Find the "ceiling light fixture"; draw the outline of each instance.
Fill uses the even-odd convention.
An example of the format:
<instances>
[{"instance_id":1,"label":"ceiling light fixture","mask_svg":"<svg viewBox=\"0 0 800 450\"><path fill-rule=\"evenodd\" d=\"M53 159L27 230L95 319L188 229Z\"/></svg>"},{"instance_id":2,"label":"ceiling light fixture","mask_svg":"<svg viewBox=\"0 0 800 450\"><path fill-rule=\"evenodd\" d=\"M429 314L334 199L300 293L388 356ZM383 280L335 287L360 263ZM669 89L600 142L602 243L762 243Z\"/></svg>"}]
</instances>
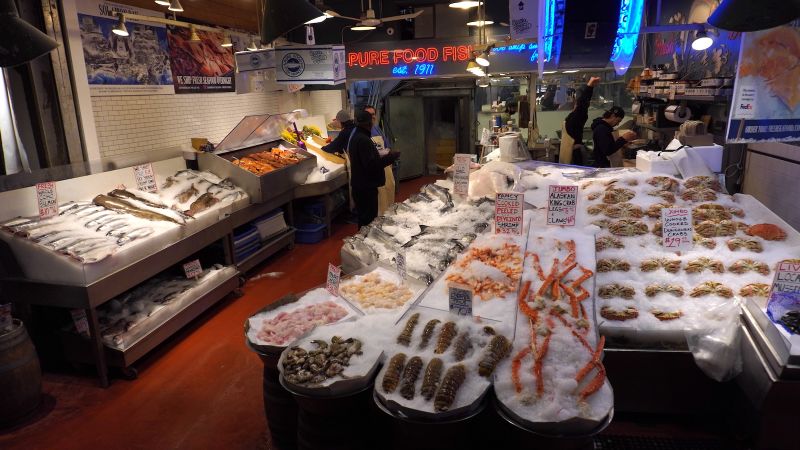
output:
<instances>
[{"instance_id":1,"label":"ceiling light fixture","mask_svg":"<svg viewBox=\"0 0 800 450\"><path fill-rule=\"evenodd\" d=\"M466 68L466 71L472 73L477 70L482 70L475 60L470 60Z\"/></svg>"},{"instance_id":2,"label":"ceiling light fixture","mask_svg":"<svg viewBox=\"0 0 800 450\"><path fill-rule=\"evenodd\" d=\"M247 50L250 51L255 51L259 49L259 46L256 41L254 37L251 38L251 43L248 45Z\"/></svg>"},{"instance_id":3,"label":"ceiling light fixture","mask_svg":"<svg viewBox=\"0 0 800 450\"><path fill-rule=\"evenodd\" d=\"M201 41L201 40L196 30L194 25L190 25L190 38L189 40L193 42L197 42Z\"/></svg>"},{"instance_id":4,"label":"ceiling light fixture","mask_svg":"<svg viewBox=\"0 0 800 450\"><path fill-rule=\"evenodd\" d=\"M541 73L546 74L553 74L558 72L556 71L544 71Z\"/></svg>"},{"instance_id":5,"label":"ceiling light fixture","mask_svg":"<svg viewBox=\"0 0 800 450\"><path fill-rule=\"evenodd\" d=\"M568 74L572 73L576 73L579 72L579 69L574 69L570 70L564 70L563 73Z\"/></svg>"},{"instance_id":6,"label":"ceiling light fixture","mask_svg":"<svg viewBox=\"0 0 800 450\"><path fill-rule=\"evenodd\" d=\"M494 22L490 20L478 20L476 21L472 21L467 23L468 27L469 26L481 27L494 24Z\"/></svg>"},{"instance_id":7,"label":"ceiling light fixture","mask_svg":"<svg viewBox=\"0 0 800 450\"><path fill-rule=\"evenodd\" d=\"M155 0L155 3L162 6L168 6L170 5L170 1L168 0Z\"/></svg>"},{"instance_id":8,"label":"ceiling light fixture","mask_svg":"<svg viewBox=\"0 0 800 450\"><path fill-rule=\"evenodd\" d=\"M317 17L306 22L305 21L305 25L310 25L320 23L328 19L334 17L331 15L326 11L327 12L323 12L321 16Z\"/></svg>"},{"instance_id":9,"label":"ceiling light fixture","mask_svg":"<svg viewBox=\"0 0 800 450\"><path fill-rule=\"evenodd\" d=\"M184 10L179 0L170 0L170 3L168 9L169 11L178 12L183 12Z\"/></svg>"},{"instance_id":10,"label":"ceiling light fixture","mask_svg":"<svg viewBox=\"0 0 800 450\"><path fill-rule=\"evenodd\" d=\"M693 49L697 51L701 51L707 49L712 46L714 42L712 38L708 36L706 30L696 31L695 37L691 45Z\"/></svg>"},{"instance_id":11,"label":"ceiling light fixture","mask_svg":"<svg viewBox=\"0 0 800 450\"><path fill-rule=\"evenodd\" d=\"M125 22L125 18L122 13L118 13L118 21L116 26L112 30L113 33L119 36L126 37L130 35L126 27Z\"/></svg>"},{"instance_id":12,"label":"ceiling light fixture","mask_svg":"<svg viewBox=\"0 0 800 450\"><path fill-rule=\"evenodd\" d=\"M233 46L232 40L231 39L230 34L226 33L225 32L222 43L219 45L222 47L228 48Z\"/></svg>"},{"instance_id":13,"label":"ceiling light fixture","mask_svg":"<svg viewBox=\"0 0 800 450\"><path fill-rule=\"evenodd\" d=\"M353 31L369 31L374 30L377 28L374 26L361 25L358 25L351 27L352 32Z\"/></svg>"},{"instance_id":14,"label":"ceiling light fixture","mask_svg":"<svg viewBox=\"0 0 800 450\"><path fill-rule=\"evenodd\" d=\"M486 77L482 77L477 80L477 85L484 88L489 86L490 84L490 80Z\"/></svg>"},{"instance_id":15,"label":"ceiling light fixture","mask_svg":"<svg viewBox=\"0 0 800 450\"><path fill-rule=\"evenodd\" d=\"M449 7L453 8L464 9L469 9L480 5L484 2L474 1L458 1L454 2L450 2Z\"/></svg>"},{"instance_id":16,"label":"ceiling light fixture","mask_svg":"<svg viewBox=\"0 0 800 450\"><path fill-rule=\"evenodd\" d=\"M489 56L489 51L485 51L481 53L475 58L476 63L481 66L486 67L490 66L490 62L488 58Z\"/></svg>"}]
</instances>

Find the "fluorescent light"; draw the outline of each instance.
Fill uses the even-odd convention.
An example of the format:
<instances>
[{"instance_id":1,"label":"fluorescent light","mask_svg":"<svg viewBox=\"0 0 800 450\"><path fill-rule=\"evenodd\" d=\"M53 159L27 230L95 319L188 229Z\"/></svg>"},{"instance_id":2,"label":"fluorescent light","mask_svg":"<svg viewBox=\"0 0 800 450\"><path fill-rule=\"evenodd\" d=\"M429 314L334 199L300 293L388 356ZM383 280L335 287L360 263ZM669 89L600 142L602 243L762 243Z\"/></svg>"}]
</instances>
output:
<instances>
[{"instance_id":1,"label":"fluorescent light","mask_svg":"<svg viewBox=\"0 0 800 450\"><path fill-rule=\"evenodd\" d=\"M488 52L484 52L479 55L479 56L475 58L476 63L481 66L486 67L490 66L490 62L488 59Z\"/></svg>"},{"instance_id":2,"label":"fluorescent light","mask_svg":"<svg viewBox=\"0 0 800 450\"><path fill-rule=\"evenodd\" d=\"M494 24L494 22L490 20L479 20L477 21L468 22L466 26L471 26L480 27Z\"/></svg>"},{"instance_id":3,"label":"fluorescent light","mask_svg":"<svg viewBox=\"0 0 800 450\"><path fill-rule=\"evenodd\" d=\"M693 49L697 51L701 51L706 49L710 47L714 42L712 38L708 36L705 30L697 32L693 41L691 45Z\"/></svg>"},{"instance_id":4,"label":"fluorescent light","mask_svg":"<svg viewBox=\"0 0 800 450\"><path fill-rule=\"evenodd\" d=\"M484 2L474 1L457 1L449 4L449 7L453 8L464 9L469 9L480 5Z\"/></svg>"},{"instance_id":5,"label":"fluorescent light","mask_svg":"<svg viewBox=\"0 0 800 450\"><path fill-rule=\"evenodd\" d=\"M352 29L350 30L357 31L369 31L374 30L377 28L374 26L358 25L350 28Z\"/></svg>"},{"instance_id":6,"label":"fluorescent light","mask_svg":"<svg viewBox=\"0 0 800 450\"><path fill-rule=\"evenodd\" d=\"M124 15L122 13L118 13L118 22L116 26L112 30L113 33L119 36L126 37L130 35L126 27Z\"/></svg>"},{"instance_id":7,"label":"fluorescent light","mask_svg":"<svg viewBox=\"0 0 800 450\"><path fill-rule=\"evenodd\" d=\"M546 74L553 74L558 72L556 71L544 71L541 73Z\"/></svg>"},{"instance_id":8,"label":"fluorescent light","mask_svg":"<svg viewBox=\"0 0 800 450\"><path fill-rule=\"evenodd\" d=\"M566 74L571 73L575 73L579 72L579 69L574 69L570 70L565 70L562 72Z\"/></svg>"},{"instance_id":9,"label":"fluorescent light","mask_svg":"<svg viewBox=\"0 0 800 450\"><path fill-rule=\"evenodd\" d=\"M309 25L323 22L324 21L329 18L334 17L326 12L320 16L318 17L305 22L305 25Z\"/></svg>"},{"instance_id":10,"label":"fluorescent light","mask_svg":"<svg viewBox=\"0 0 800 450\"><path fill-rule=\"evenodd\" d=\"M225 32L222 43L220 44L222 48L223 47L232 47L233 45L232 41L229 34Z\"/></svg>"},{"instance_id":11,"label":"fluorescent light","mask_svg":"<svg viewBox=\"0 0 800 450\"><path fill-rule=\"evenodd\" d=\"M170 4L168 8L168 10L176 12L183 12L184 10L179 1L180 0L170 0Z\"/></svg>"},{"instance_id":12,"label":"fluorescent light","mask_svg":"<svg viewBox=\"0 0 800 450\"><path fill-rule=\"evenodd\" d=\"M162 6L168 6L170 5L170 1L168 0L155 0L155 3Z\"/></svg>"}]
</instances>

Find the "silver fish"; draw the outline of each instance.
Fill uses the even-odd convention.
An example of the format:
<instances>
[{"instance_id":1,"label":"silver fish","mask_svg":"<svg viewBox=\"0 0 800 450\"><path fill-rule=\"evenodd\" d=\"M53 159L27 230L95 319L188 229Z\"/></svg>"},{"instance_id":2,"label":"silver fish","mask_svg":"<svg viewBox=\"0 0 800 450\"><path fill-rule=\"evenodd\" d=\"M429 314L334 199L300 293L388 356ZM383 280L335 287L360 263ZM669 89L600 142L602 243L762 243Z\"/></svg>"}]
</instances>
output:
<instances>
[{"instance_id":1,"label":"silver fish","mask_svg":"<svg viewBox=\"0 0 800 450\"><path fill-rule=\"evenodd\" d=\"M142 227L144 228L139 228L123 235L117 240L117 244L121 246L133 241L139 239L146 237L152 234L155 231L151 228Z\"/></svg>"},{"instance_id":2,"label":"silver fish","mask_svg":"<svg viewBox=\"0 0 800 450\"><path fill-rule=\"evenodd\" d=\"M112 230L121 228L129 224L127 218L117 218L106 222L100 225L95 231L100 232L104 232L107 230Z\"/></svg>"},{"instance_id":3,"label":"silver fish","mask_svg":"<svg viewBox=\"0 0 800 450\"><path fill-rule=\"evenodd\" d=\"M92 228L103 223L104 223L104 219L113 219L119 216L117 212L109 210L106 210L96 215L92 215L92 219L85 223L84 226L87 228Z\"/></svg>"},{"instance_id":4,"label":"silver fish","mask_svg":"<svg viewBox=\"0 0 800 450\"><path fill-rule=\"evenodd\" d=\"M100 245L104 245L108 244L108 240L101 238L88 238L86 239L82 239L69 246L65 247L62 251L70 254L78 254L92 249Z\"/></svg>"},{"instance_id":5,"label":"silver fish","mask_svg":"<svg viewBox=\"0 0 800 450\"><path fill-rule=\"evenodd\" d=\"M142 218L153 221L167 221L182 225L184 225L176 219L167 215L139 208L132 204L124 200L104 195L99 195L94 198L94 202L97 204L113 210L123 212Z\"/></svg>"},{"instance_id":6,"label":"silver fish","mask_svg":"<svg viewBox=\"0 0 800 450\"><path fill-rule=\"evenodd\" d=\"M82 237L77 237L73 236L64 238L54 241L46 246L49 247L56 251L61 251L67 247L77 242L80 242L86 238Z\"/></svg>"},{"instance_id":7,"label":"silver fish","mask_svg":"<svg viewBox=\"0 0 800 450\"><path fill-rule=\"evenodd\" d=\"M409 197L408 201L412 203L424 202L425 203L430 203L434 201L434 198L423 192L419 192Z\"/></svg>"},{"instance_id":8,"label":"silver fish","mask_svg":"<svg viewBox=\"0 0 800 450\"><path fill-rule=\"evenodd\" d=\"M55 230L45 234L31 240L42 245L46 245L58 239L65 237L69 235L74 235L74 230Z\"/></svg>"},{"instance_id":9,"label":"silver fish","mask_svg":"<svg viewBox=\"0 0 800 450\"><path fill-rule=\"evenodd\" d=\"M36 220L32 218L18 217L2 224L1 227L8 229L10 229L14 227L32 223Z\"/></svg>"},{"instance_id":10,"label":"silver fish","mask_svg":"<svg viewBox=\"0 0 800 450\"><path fill-rule=\"evenodd\" d=\"M421 187L421 191L431 197L438 199L447 205L448 204L452 205L452 197L449 190L435 184L427 184Z\"/></svg>"},{"instance_id":11,"label":"silver fish","mask_svg":"<svg viewBox=\"0 0 800 450\"><path fill-rule=\"evenodd\" d=\"M116 246L112 245L108 245L110 246L105 246L94 249L77 257L78 260L84 263L95 263L101 261L106 258L112 255L116 249Z\"/></svg>"}]
</instances>

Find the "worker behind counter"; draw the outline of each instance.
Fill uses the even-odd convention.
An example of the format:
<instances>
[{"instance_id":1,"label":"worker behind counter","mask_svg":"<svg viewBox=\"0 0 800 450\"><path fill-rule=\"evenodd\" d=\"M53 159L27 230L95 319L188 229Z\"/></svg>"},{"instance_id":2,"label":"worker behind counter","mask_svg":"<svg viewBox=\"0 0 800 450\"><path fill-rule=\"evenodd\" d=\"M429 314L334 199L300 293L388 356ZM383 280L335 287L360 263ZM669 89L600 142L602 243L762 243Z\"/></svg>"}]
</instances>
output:
<instances>
[{"instance_id":1,"label":"worker behind counter","mask_svg":"<svg viewBox=\"0 0 800 450\"><path fill-rule=\"evenodd\" d=\"M619 106L615 106L603 113L602 117L596 118L591 125L593 132L594 156L595 161L594 166L600 168L604 168L611 167L609 157L613 155L629 142L637 137L636 133L630 130L624 131L619 138L614 139L613 134L614 129L622 120L625 114L623 109Z\"/></svg>"},{"instance_id":2,"label":"worker behind counter","mask_svg":"<svg viewBox=\"0 0 800 450\"><path fill-rule=\"evenodd\" d=\"M359 227L369 224L378 214L378 188L386 184L385 169L400 157L400 153L391 151L384 156L380 155L376 146L371 137L373 122L373 115L362 109L356 115L356 126L351 133L348 145L348 154L350 159L352 195L356 206Z\"/></svg>"},{"instance_id":3,"label":"worker behind counter","mask_svg":"<svg viewBox=\"0 0 800 450\"><path fill-rule=\"evenodd\" d=\"M347 149L347 144L353 129L355 128L355 123L347 110L340 110L336 115L334 120L340 124L341 130L335 139L329 144L322 147L322 150L328 153L337 154L344 154Z\"/></svg>"},{"instance_id":4,"label":"worker behind counter","mask_svg":"<svg viewBox=\"0 0 800 450\"><path fill-rule=\"evenodd\" d=\"M588 164L588 161L584 161L583 154L584 147L583 140L583 130L588 119L588 111L593 94L593 90L599 83L600 77L591 77L585 86L579 87L575 95L574 106L565 119L562 131L560 153L558 162L562 164L568 164L581 165Z\"/></svg>"}]
</instances>

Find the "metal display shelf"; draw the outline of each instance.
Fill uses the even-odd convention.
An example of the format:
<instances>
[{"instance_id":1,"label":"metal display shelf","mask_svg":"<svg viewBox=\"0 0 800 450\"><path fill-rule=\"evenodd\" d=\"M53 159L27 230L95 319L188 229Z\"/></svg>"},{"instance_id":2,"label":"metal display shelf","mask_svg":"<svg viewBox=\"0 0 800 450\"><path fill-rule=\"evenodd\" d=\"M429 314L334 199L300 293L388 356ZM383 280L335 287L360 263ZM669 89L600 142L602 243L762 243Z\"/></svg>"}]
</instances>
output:
<instances>
[{"instance_id":1,"label":"metal display shelf","mask_svg":"<svg viewBox=\"0 0 800 450\"><path fill-rule=\"evenodd\" d=\"M295 230L290 227L286 230L281 232L276 236L267 241L259 250L242 260L236 263L236 265L241 273L246 273L261 262L285 248L293 249L295 240Z\"/></svg>"},{"instance_id":2,"label":"metal display shelf","mask_svg":"<svg viewBox=\"0 0 800 450\"><path fill-rule=\"evenodd\" d=\"M164 321L132 345L123 350L115 348L104 346L106 360L109 366L127 369L134 363L222 299L239 286L239 274L235 272L232 275L222 280L211 290L197 298L175 314ZM88 363L93 363L92 353L88 348L92 341L70 332L62 332L62 342L65 354L69 360Z\"/></svg>"}]
</instances>

